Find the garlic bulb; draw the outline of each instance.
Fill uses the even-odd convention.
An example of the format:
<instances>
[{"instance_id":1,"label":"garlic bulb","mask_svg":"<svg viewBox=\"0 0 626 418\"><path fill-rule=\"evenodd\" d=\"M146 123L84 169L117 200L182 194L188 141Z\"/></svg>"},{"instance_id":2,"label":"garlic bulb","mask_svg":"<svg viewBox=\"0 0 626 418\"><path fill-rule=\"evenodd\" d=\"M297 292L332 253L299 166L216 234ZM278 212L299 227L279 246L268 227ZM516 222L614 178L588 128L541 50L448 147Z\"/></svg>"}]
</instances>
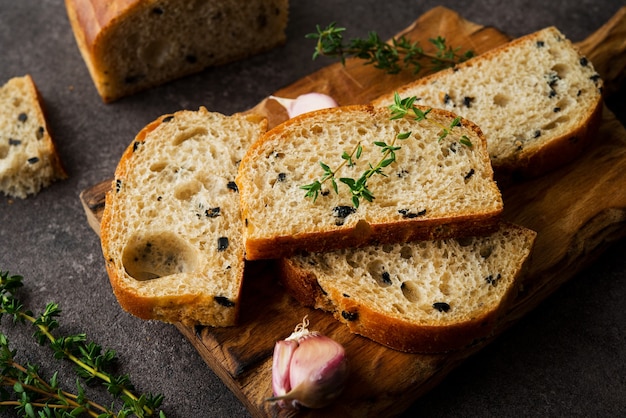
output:
<instances>
[{"instance_id":1,"label":"garlic bulb","mask_svg":"<svg viewBox=\"0 0 626 418\"><path fill-rule=\"evenodd\" d=\"M275 100L286 109L290 118L292 118L301 114L321 109L336 107L338 106L337 102L330 96L320 93L313 92L301 95L295 99L283 98L274 96L270 96L271 99Z\"/></svg>"},{"instance_id":2,"label":"garlic bulb","mask_svg":"<svg viewBox=\"0 0 626 418\"><path fill-rule=\"evenodd\" d=\"M303 321L287 339L277 342L274 348L272 370L272 384L274 396L267 400L277 402L279 406L286 408L298 408L302 406L310 408L320 408L327 405L339 396L342 390L348 374L347 361L344 348L337 342L332 339L317 332L308 330L308 321L306 316Z\"/></svg>"}]
</instances>

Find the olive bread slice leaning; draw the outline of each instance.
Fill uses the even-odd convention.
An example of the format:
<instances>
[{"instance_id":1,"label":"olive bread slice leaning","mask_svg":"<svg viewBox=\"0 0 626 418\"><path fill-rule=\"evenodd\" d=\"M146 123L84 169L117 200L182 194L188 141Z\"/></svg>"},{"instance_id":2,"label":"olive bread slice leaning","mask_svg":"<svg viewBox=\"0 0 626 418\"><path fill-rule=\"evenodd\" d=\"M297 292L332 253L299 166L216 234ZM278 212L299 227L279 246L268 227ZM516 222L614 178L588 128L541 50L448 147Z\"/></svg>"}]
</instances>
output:
<instances>
[{"instance_id":1,"label":"olive bread slice leaning","mask_svg":"<svg viewBox=\"0 0 626 418\"><path fill-rule=\"evenodd\" d=\"M112 189L107 193L101 226L101 244L112 288L122 308L143 319L154 319L172 323L180 322L187 325L230 326L236 323L240 302L239 298L244 269L244 252L238 191L235 182L237 167L248 146L266 130L266 120L257 116L225 116L202 108L197 111L182 111L161 117L144 127L125 151L116 169Z\"/></svg>"}]
</instances>

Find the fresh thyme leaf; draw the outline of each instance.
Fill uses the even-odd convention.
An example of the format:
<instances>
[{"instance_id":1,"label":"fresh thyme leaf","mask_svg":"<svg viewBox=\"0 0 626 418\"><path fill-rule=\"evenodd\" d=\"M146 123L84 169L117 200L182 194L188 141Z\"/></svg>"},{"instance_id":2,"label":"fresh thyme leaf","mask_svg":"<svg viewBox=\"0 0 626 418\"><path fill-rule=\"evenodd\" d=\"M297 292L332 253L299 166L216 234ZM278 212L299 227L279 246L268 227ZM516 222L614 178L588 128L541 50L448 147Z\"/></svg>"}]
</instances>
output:
<instances>
[{"instance_id":1,"label":"fresh thyme leaf","mask_svg":"<svg viewBox=\"0 0 626 418\"><path fill-rule=\"evenodd\" d=\"M361 176L358 180L347 177L341 177L338 181L348 187L352 196L352 202L355 208L359 207L361 199L371 202L375 199L374 195L367 187L368 179L375 175L387 176L382 169L388 167L396 161L396 151L402 150L400 146L396 145L397 140L406 140L411 137L412 131L398 133L389 144L384 141L374 141L373 145L380 148L383 157L374 165L368 163L369 168ZM416 97L401 98L399 94L395 91L393 104L389 106L391 120L401 119L410 116L416 121L421 122L425 121L434 124L440 128L438 139L440 141L449 136L454 128L460 126L461 117L456 117L447 127L432 119L427 116L433 108L423 109L415 105ZM343 151L341 155L342 162L334 171L325 163L320 162L323 172L322 177L310 184L299 187L306 191L305 198L311 198L315 202L321 190L323 184L330 179L334 192L339 194L336 178L337 173L346 165L352 167L356 166L354 159L360 159L363 149L360 142L350 153ZM471 148L471 140L464 134L458 141L462 144Z\"/></svg>"},{"instance_id":2,"label":"fresh thyme leaf","mask_svg":"<svg viewBox=\"0 0 626 418\"><path fill-rule=\"evenodd\" d=\"M439 36L428 40L436 48L434 53L425 52L418 42L412 42L404 36L393 38L388 42L383 41L376 32L370 31L366 39L354 38L344 42L343 35L347 28L338 27L334 22L323 28L316 24L316 33L308 33L305 37L316 41L313 59L323 56L339 59L344 65L347 58L352 57L363 60L365 65L371 65L390 74L396 74L405 69L411 69L414 74L421 72L425 63L430 65L430 69L436 71L453 66L474 56L471 50L461 53L460 47L454 48L447 45L445 38Z\"/></svg>"},{"instance_id":3,"label":"fresh thyme leaf","mask_svg":"<svg viewBox=\"0 0 626 418\"><path fill-rule=\"evenodd\" d=\"M361 157L362 151L363 150L361 145L360 143L357 147L356 156L357 160L358 159Z\"/></svg>"},{"instance_id":4,"label":"fresh thyme leaf","mask_svg":"<svg viewBox=\"0 0 626 418\"><path fill-rule=\"evenodd\" d=\"M459 142L464 145L471 148L473 145L470 139L465 135L463 135L460 139L460 141Z\"/></svg>"}]
</instances>

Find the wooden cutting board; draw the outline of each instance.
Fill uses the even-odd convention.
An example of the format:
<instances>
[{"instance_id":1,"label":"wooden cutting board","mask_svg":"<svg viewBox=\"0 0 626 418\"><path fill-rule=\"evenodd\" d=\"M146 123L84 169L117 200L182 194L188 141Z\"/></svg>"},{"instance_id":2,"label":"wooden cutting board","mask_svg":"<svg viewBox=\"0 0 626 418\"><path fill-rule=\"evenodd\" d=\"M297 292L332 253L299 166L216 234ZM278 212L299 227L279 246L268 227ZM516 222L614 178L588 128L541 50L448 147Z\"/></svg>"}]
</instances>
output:
<instances>
[{"instance_id":1,"label":"wooden cutting board","mask_svg":"<svg viewBox=\"0 0 626 418\"><path fill-rule=\"evenodd\" d=\"M436 385L453 369L465 359L487 345L496 335L462 351L433 355L407 354L388 349L362 337L352 334L329 314L302 307L284 292L276 280L272 261L250 262L245 275L240 323L237 327L218 329L203 327L191 328L178 324L177 328L193 344L205 361L256 417L282 417L291 415L264 401L271 393L271 357L275 341L287 337L306 314L312 327L344 344L352 367L346 390L335 404L322 410L303 410L297 416L311 417L334 416L351 417L386 416L400 414L418 398ZM523 289L503 318L496 333L500 333L527 313L565 282L595 260L610 243L626 236L626 130L609 110L605 109L601 128L592 147L576 162L544 177L504 188L505 218L538 231L538 237L528 272L522 279ZM386 75L357 61L348 60L345 66L333 64L273 94L284 97L295 97L302 93L313 91L328 93L342 104L366 103L383 92L391 90L415 77L410 74ZM510 39L494 28L480 26L465 20L453 11L440 7L430 11L401 33L425 46L430 38L442 34L451 45L461 45L480 54ZM626 6L609 21L579 45L605 80L607 95L615 90L626 71ZM107 180L84 191L80 196L90 224L98 234L105 195L112 182ZM286 114L274 101L266 99L249 112L265 113L272 126L286 119Z\"/></svg>"}]
</instances>

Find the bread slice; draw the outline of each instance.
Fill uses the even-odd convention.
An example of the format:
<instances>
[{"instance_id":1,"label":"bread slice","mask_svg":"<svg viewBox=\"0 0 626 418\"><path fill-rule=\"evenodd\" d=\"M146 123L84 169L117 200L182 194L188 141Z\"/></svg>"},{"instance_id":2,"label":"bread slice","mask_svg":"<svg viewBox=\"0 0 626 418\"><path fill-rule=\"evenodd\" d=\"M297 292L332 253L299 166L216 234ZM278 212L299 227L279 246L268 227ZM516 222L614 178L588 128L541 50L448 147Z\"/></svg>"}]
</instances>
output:
<instances>
[{"instance_id":1,"label":"bread slice","mask_svg":"<svg viewBox=\"0 0 626 418\"><path fill-rule=\"evenodd\" d=\"M47 125L44 112L42 99L31 76L26 75L19 77L14 77L0 87L0 191L10 197L24 198L36 194L43 188L48 186L54 181L67 178L66 172L63 167Z\"/></svg>"},{"instance_id":2,"label":"bread slice","mask_svg":"<svg viewBox=\"0 0 626 418\"><path fill-rule=\"evenodd\" d=\"M352 331L394 349L407 352L442 352L464 348L491 334L500 314L519 289L518 280L531 253L536 233L520 226L502 223L497 231L487 236L371 246L360 249L346 249L333 252L296 255L280 260L281 279L288 292L305 305L331 312Z\"/></svg>"},{"instance_id":3,"label":"bread slice","mask_svg":"<svg viewBox=\"0 0 626 418\"><path fill-rule=\"evenodd\" d=\"M105 103L204 69L210 66L220 65L266 51L285 42L286 38L285 32L288 16L288 0L207 0L203 1L153 0L64 0L68 15L80 51L98 91Z\"/></svg>"},{"instance_id":4,"label":"bread slice","mask_svg":"<svg viewBox=\"0 0 626 418\"><path fill-rule=\"evenodd\" d=\"M602 81L593 66L557 28L549 27L504 45L451 68L417 80L397 90L401 97L416 96L419 104L447 109L476 123L484 132L497 179L516 177L531 177L540 175L573 160L593 138L601 119L602 103ZM372 101L376 106L385 106L393 103L393 91Z\"/></svg>"},{"instance_id":5,"label":"bread slice","mask_svg":"<svg viewBox=\"0 0 626 418\"><path fill-rule=\"evenodd\" d=\"M228 326L236 323L244 266L244 253L239 198L235 181L237 167L248 146L266 130L266 120L256 116L226 116L201 108L197 111L182 111L159 118L145 127L125 151L116 170L112 190L107 193L101 226L101 244L112 288L121 306L127 311L141 318L190 325Z\"/></svg>"},{"instance_id":6,"label":"bread slice","mask_svg":"<svg viewBox=\"0 0 626 418\"><path fill-rule=\"evenodd\" d=\"M451 125L456 116L444 110L432 109L424 122L413 118L391 119L389 109L357 105L314 111L291 119L271 130L252 146L241 163L237 179L245 224L244 235L247 259L278 258L300 250L321 251L366 245L375 242L397 242L476 233L493 228L503 208L501 194L494 180L483 136L479 128L465 119L443 139L439 139L443 127ZM364 200L355 209L350 190L337 179L339 194L333 191L330 181L325 182L316 199L307 198L302 186L310 184L323 175L320 161L335 170L345 161L341 155L362 146L360 159L353 158L354 165L345 164L337 176L356 179L368 168L368 164L375 166L383 154L375 142L392 143L398 134L411 132L410 138L397 141L396 161L383 169L383 175L370 176L367 186L374 196L372 203ZM471 141L472 146L462 145L464 135Z\"/></svg>"}]
</instances>

